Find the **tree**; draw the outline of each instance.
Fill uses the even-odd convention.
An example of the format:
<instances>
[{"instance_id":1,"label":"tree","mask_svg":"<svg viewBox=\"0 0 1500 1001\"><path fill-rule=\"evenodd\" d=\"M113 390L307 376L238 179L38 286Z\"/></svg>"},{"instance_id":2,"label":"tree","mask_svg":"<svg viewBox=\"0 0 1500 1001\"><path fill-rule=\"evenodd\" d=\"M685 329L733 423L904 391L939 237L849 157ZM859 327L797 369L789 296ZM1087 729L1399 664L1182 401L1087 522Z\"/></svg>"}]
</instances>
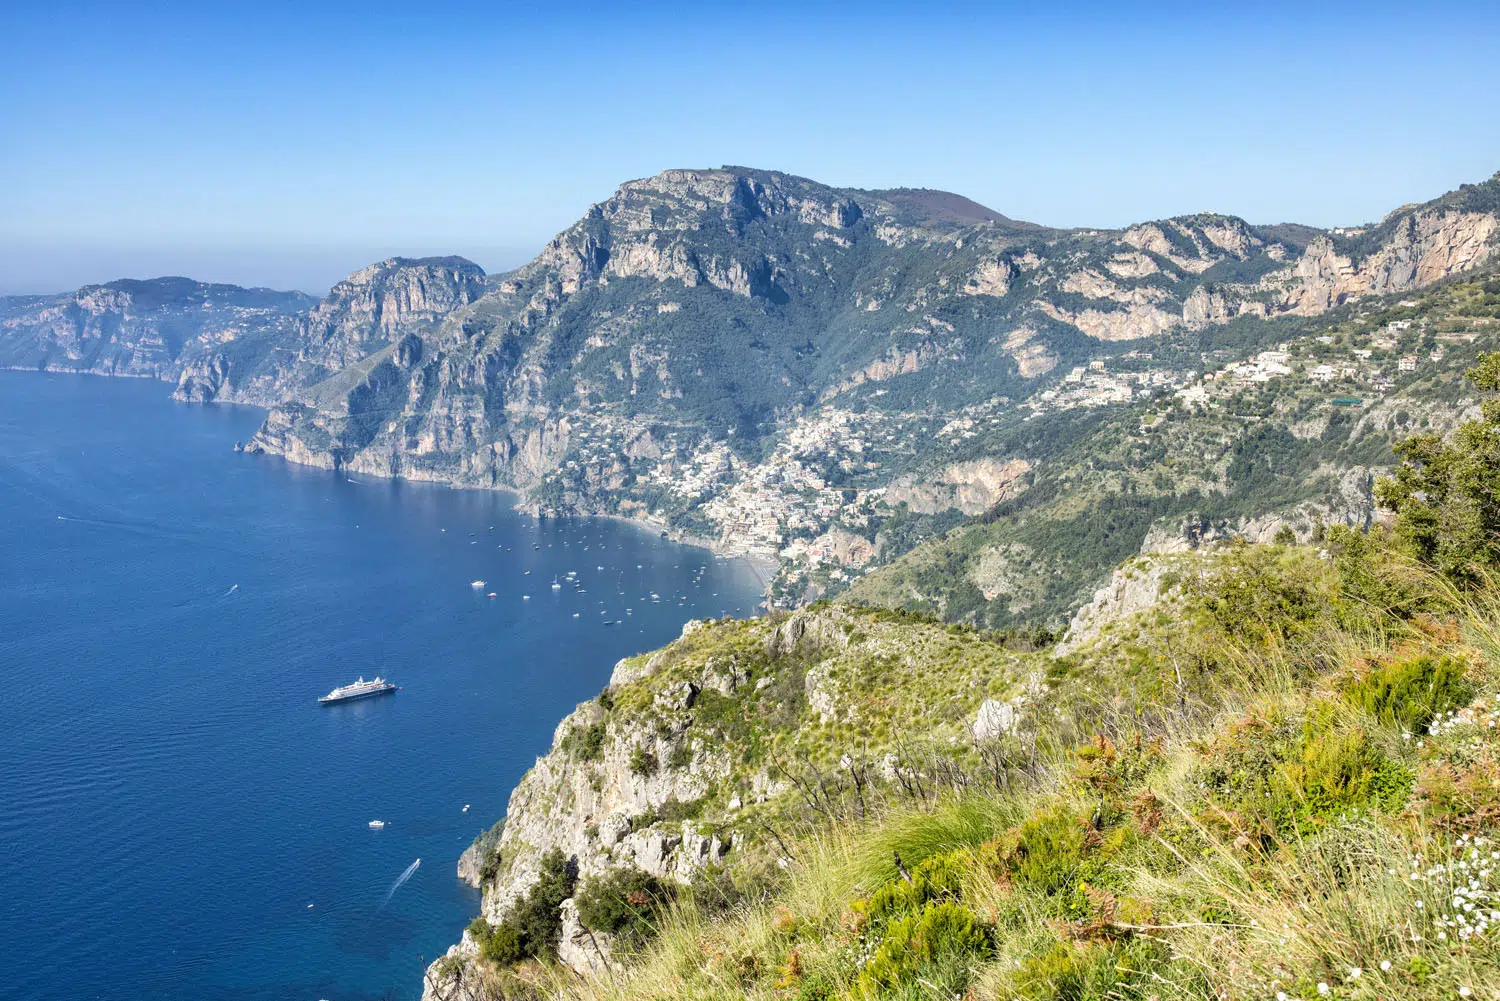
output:
<instances>
[{"instance_id":1,"label":"tree","mask_svg":"<svg viewBox=\"0 0 1500 1001\"><path fill-rule=\"evenodd\" d=\"M1480 419L1463 423L1446 443L1439 434L1416 434L1394 446L1402 461L1394 476L1377 483L1377 496L1382 504L1395 512L1397 538L1417 559L1465 587L1478 584L1488 570L1500 565L1500 399L1492 396L1482 402ZM1489 353L1465 374L1480 391L1493 394L1500 390L1500 353Z\"/></svg>"}]
</instances>

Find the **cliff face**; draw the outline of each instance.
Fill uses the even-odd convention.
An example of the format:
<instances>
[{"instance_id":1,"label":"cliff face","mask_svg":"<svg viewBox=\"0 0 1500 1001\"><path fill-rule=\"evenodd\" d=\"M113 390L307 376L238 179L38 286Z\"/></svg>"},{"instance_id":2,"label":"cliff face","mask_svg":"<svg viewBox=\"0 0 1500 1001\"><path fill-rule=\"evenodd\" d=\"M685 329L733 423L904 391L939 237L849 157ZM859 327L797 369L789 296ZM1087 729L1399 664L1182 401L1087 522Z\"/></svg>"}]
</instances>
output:
<instances>
[{"instance_id":1,"label":"cliff face","mask_svg":"<svg viewBox=\"0 0 1500 1001\"><path fill-rule=\"evenodd\" d=\"M1323 233L1292 226L1258 228L1234 217L1205 214L1148 222L1121 231L1055 230L1016 221L944 192L840 190L776 171L673 170L625 184L556 238L528 265L496 282L463 258L390 259L359 270L315 304L303 296L166 279L88 287L70 296L8 301L0 309L0 364L147 376L175 382L180 399L254 401L275 408L251 448L292 459L376 474L528 490L538 509L676 516L634 490L724 443L761 450L815 401L892 410L939 400L949 410L1034 391L1039 380L1100 342L1135 341L1248 316L1313 315L1353 297L1412 289L1492 260L1499 225L1490 181L1397 213L1369 231ZM913 497L915 508L980 506L957 484ZM674 428L664 440L652 425Z\"/></svg>"},{"instance_id":2,"label":"cliff face","mask_svg":"<svg viewBox=\"0 0 1500 1001\"><path fill-rule=\"evenodd\" d=\"M69 297L31 297L0 312L0 360L13 367L42 368L155 378L176 383L175 397L191 402L228 401L269 405L295 398L335 377L364 378L360 365L410 332L422 329L483 294L485 278L478 266L459 258L410 259L394 258L355 272L320 301L304 294L206 284L173 278L119 282L83 288ZM305 457L316 452L304 442L296 454Z\"/></svg>"},{"instance_id":3,"label":"cliff face","mask_svg":"<svg viewBox=\"0 0 1500 1001\"><path fill-rule=\"evenodd\" d=\"M1139 399L1179 385L1183 371L1157 371L1163 358L1203 354L1177 334L1255 317L1310 316L1363 296L1402 293L1493 261L1500 227L1500 178L1400 211L1367 230L1322 232L1292 225L1260 227L1209 212L1143 223L1123 230L1059 230L1015 221L945 192L843 190L778 172L728 168L672 171L623 184L514 273L491 279L462 258L389 259L354 273L315 305L298 296L170 280L91 287L70 296L0 302L0 364L144 375L175 382L181 400L257 402L271 411L247 448L318 466L467 486L517 488L532 511L629 516L732 551L775 557L796 549L814 562L833 549L831 530L874 538L894 515L972 516L1015 496L1053 457L1049 436L1019 431L1024 407L1041 416L1071 394L1101 405ZM1101 358L1134 360L1111 396L1076 369ZM997 551L974 585L989 596L1027 556ZM840 579L813 566L785 594L822 594ZM1244 325L1246 345L1272 329Z\"/></svg>"},{"instance_id":4,"label":"cliff face","mask_svg":"<svg viewBox=\"0 0 1500 1001\"><path fill-rule=\"evenodd\" d=\"M316 301L304 294L202 283L183 278L163 278L146 281L123 280L79 289L76 293L0 301L0 363L8 367L52 369L178 381L190 368L197 371L183 397L203 399L208 385L221 384L227 371L222 360L217 373L212 358L226 359L239 347L250 356L294 335L297 313Z\"/></svg>"},{"instance_id":5,"label":"cliff face","mask_svg":"<svg viewBox=\"0 0 1500 1001\"><path fill-rule=\"evenodd\" d=\"M358 270L332 288L328 296L310 311L299 328L303 360L334 374L356 363L405 334L431 324L480 297L485 291L485 272L475 264L460 257L420 259L391 258Z\"/></svg>"},{"instance_id":6,"label":"cliff face","mask_svg":"<svg viewBox=\"0 0 1500 1001\"><path fill-rule=\"evenodd\" d=\"M1026 687L1016 656L971 634L953 634L943 627L902 622L878 612L826 607L775 620L689 622L680 641L653 653L619 662L604 696L581 705L557 727L550 751L527 773L510 798L493 881L484 886L482 912L492 924L502 923L538 878L542 856L554 847L576 861L582 887L611 868L634 867L669 881L686 882L702 869L727 862L750 842L765 840L765 822L798 808L795 785L815 768L846 779L865 769L888 775L911 764L900 756L932 742L964 741L983 701L1013 697ZM598 970L611 959L608 936L582 928L572 902L563 904L562 960L580 971ZM850 727L868 735L858 755L850 756L847 743L827 740L828 733ZM914 682L903 669L920 662L937 664ZM475 945L468 939L450 955L473 960ZM470 858L465 871L476 872L484 860Z\"/></svg>"}]
</instances>

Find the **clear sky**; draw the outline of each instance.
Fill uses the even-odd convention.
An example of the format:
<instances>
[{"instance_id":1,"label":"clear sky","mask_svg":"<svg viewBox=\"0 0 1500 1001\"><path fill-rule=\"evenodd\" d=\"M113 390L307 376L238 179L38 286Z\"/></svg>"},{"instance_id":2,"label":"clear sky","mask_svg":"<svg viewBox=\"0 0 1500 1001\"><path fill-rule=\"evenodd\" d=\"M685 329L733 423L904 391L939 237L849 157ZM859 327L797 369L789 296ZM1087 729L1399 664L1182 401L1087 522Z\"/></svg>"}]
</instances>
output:
<instances>
[{"instance_id":1,"label":"clear sky","mask_svg":"<svg viewBox=\"0 0 1500 1001\"><path fill-rule=\"evenodd\" d=\"M1500 3L1099 4L559 3L208 3L6 3L0 11L0 291L38 290L159 272L322 290L343 272L387 253L463 252L493 270L519 263L622 181L678 166L755 165L857 187L922 186L954 190L1014 217L1058 225L1112 226L1197 210L1227 211L1255 222L1357 223L1500 171Z\"/></svg>"}]
</instances>

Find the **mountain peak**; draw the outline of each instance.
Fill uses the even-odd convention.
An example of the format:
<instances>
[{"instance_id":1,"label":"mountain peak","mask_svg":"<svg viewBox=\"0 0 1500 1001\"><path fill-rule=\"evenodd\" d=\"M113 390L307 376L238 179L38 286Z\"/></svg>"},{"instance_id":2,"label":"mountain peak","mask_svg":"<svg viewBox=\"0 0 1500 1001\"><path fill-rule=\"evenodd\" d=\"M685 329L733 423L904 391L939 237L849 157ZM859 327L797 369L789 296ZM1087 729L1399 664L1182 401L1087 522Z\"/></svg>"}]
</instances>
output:
<instances>
[{"instance_id":1,"label":"mountain peak","mask_svg":"<svg viewBox=\"0 0 1500 1001\"><path fill-rule=\"evenodd\" d=\"M965 226L993 223L1003 227L1039 230L1047 228L1036 224L1015 220L962 195L937 189L903 187L891 189L875 190L867 193L892 204L914 223Z\"/></svg>"}]
</instances>

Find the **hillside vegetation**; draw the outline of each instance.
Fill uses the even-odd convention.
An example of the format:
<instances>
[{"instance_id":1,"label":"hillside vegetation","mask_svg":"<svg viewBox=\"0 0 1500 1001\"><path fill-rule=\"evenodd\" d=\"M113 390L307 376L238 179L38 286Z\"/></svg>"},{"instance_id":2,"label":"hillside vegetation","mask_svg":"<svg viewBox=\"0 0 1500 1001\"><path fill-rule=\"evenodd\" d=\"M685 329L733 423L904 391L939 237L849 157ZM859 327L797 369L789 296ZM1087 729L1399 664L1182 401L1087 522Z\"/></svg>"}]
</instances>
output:
<instances>
[{"instance_id":1,"label":"hillside vegetation","mask_svg":"<svg viewBox=\"0 0 1500 1001\"><path fill-rule=\"evenodd\" d=\"M1475 402L1462 374L1490 344L1500 315L1500 278L1485 276L1441 285L1419 295L1361 302L1289 331L1274 345L1292 365L1326 365L1338 375L1322 383L1285 373L1257 382L1243 376L1239 357L1201 366L1210 377L1196 383L1208 398L1193 404L1182 393L1155 397L1101 414L1073 435L1043 432L1046 442L1026 451L1040 460L1021 494L957 525L911 517L904 530L923 539L909 551L897 544L850 587L848 599L990 626L1042 621L1058 629L1114 566L1142 551L1189 546L1235 533L1268 541L1281 531L1308 542L1329 523L1365 527L1373 514L1372 476L1397 462L1394 444L1412 433L1439 434L1452 430ZM1155 362L1196 351L1210 358L1209 343L1158 343ZM1391 387L1373 397L1361 378L1382 367L1393 378ZM1421 360L1407 373L1397 369L1403 357ZM993 446L976 440L976 451Z\"/></svg>"},{"instance_id":2,"label":"hillside vegetation","mask_svg":"<svg viewBox=\"0 0 1500 1001\"><path fill-rule=\"evenodd\" d=\"M458 951L429 970L429 998L1097 999L1500 997L1500 657L1500 593L1495 578L1500 498L1500 401L1492 399L1450 439L1417 435L1399 446L1404 465L1379 490L1392 515L1388 527L1330 529L1316 545L1235 542L1155 559L1156 602L1103 624L1065 654L887 612L814 609L774 626L776 637L830 618L912 637L907 659L878 669L854 732L814 724L789 692L684 729L735 760L726 788L777 758L779 780L745 816L704 816L737 850L681 879L660 879L621 866L584 874L557 852L509 933L479 923ZM607 694L612 732L673 688L705 651L765 625L727 624L697 629L645 676L627 669ZM572 895L585 929L612 937L612 956L580 975L556 963L545 918ZM1485 356L1469 373L1480 391L1500 390L1500 356ZM874 724L886 708L905 725L929 705L933 722L882 735ZM541 927L525 957L492 942ZM757 644L770 678L786 649ZM864 753L874 744L886 751L877 768Z\"/></svg>"}]
</instances>

